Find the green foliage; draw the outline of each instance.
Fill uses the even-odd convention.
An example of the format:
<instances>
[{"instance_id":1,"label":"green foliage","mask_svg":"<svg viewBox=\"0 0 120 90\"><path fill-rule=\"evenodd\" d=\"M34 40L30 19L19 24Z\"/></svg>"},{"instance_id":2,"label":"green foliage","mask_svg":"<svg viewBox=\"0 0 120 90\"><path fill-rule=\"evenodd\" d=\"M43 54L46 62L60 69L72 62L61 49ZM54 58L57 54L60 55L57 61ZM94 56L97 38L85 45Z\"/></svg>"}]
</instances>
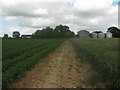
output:
<instances>
[{"instance_id":1,"label":"green foliage","mask_svg":"<svg viewBox=\"0 0 120 90\"><path fill-rule=\"evenodd\" d=\"M8 34L4 34L3 38L8 38Z\"/></svg>"},{"instance_id":2,"label":"green foliage","mask_svg":"<svg viewBox=\"0 0 120 90\"><path fill-rule=\"evenodd\" d=\"M120 87L119 81L120 83L120 79L119 75L120 77L119 69L120 71L120 66L118 62L118 52L119 54L118 45L118 39L116 38L113 38L109 39L73 39L72 42L75 48L79 55L79 59L80 58L84 60L86 60L93 65L94 68L98 75L101 75L97 77L101 79L99 80L96 80L96 78L94 78L93 84L98 82L101 80L103 82L107 84L108 86L106 87L110 87L113 88L118 87L116 88Z\"/></svg>"},{"instance_id":3,"label":"green foliage","mask_svg":"<svg viewBox=\"0 0 120 90\"><path fill-rule=\"evenodd\" d=\"M90 38L92 38L92 33L89 34Z\"/></svg>"},{"instance_id":4,"label":"green foliage","mask_svg":"<svg viewBox=\"0 0 120 90\"><path fill-rule=\"evenodd\" d=\"M30 50L32 47L33 49L41 46L45 44L45 43L48 43L48 41L46 42L46 40L41 40L41 42L39 42L39 43L33 40L32 39L30 43L30 40L18 40L20 41L16 40L4 40L3 43L3 51L2 55L3 57L2 58L3 60L12 59L15 57L19 56L20 55L24 52L26 52ZM19 48L22 47L19 51L18 48ZM6 44L7 45L4 44L5 42ZM33 44L34 42L34 46ZM28 47L25 47L26 46Z\"/></svg>"},{"instance_id":5,"label":"green foliage","mask_svg":"<svg viewBox=\"0 0 120 90\"><path fill-rule=\"evenodd\" d=\"M49 27L45 27L47 28L41 30L37 30L33 36L33 38L53 38L53 29Z\"/></svg>"},{"instance_id":6,"label":"green foliage","mask_svg":"<svg viewBox=\"0 0 120 90\"><path fill-rule=\"evenodd\" d=\"M20 34L18 31L14 31L12 35L14 39L15 38L19 38Z\"/></svg>"},{"instance_id":7,"label":"green foliage","mask_svg":"<svg viewBox=\"0 0 120 90\"><path fill-rule=\"evenodd\" d=\"M94 31L94 33L104 33L101 31Z\"/></svg>"},{"instance_id":8,"label":"green foliage","mask_svg":"<svg viewBox=\"0 0 120 90\"><path fill-rule=\"evenodd\" d=\"M31 48L31 51L27 51L24 53L21 54L21 55L15 57L15 58L12 59L9 59L4 61L3 66L4 68L3 68L3 73L5 71L16 64L22 61L23 60L27 59L29 57L30 58L32 55L34 55L36 52L42 51L45 48L49 47L49 45L51 44L52 45L53 42L50 43L50 44L47 44L48 42L47 42L45 46L45 43L38 46L38 47L33 47L33 48ZM18 58L16 59L16 58Z\"/></svg>"},{"instance_id":9,"label":"green foliage","mask_svg":"<svg viewBox=\"0 0 120 90\"><path fill-rule=\"evenodd\" d=\"M42 59L40 58L42 58L59 46L64 41L66 40L64 39L52 39L36 40L32 39L30 40L26 40L22 39L18 40L19 39L15 39L11 40L3 40L3 45L7 46L9 47L3 47L3 52L5 52L3 58L7 56L8 57L10 55L11 57L11 54L10 53L6 55L7 52L9 52L13 51L15 55L15 52L16 54L18 50L19 54L14 56L13 57L12 59L10 58L5 58L2 63L3 63L3 65L2 72L3 70L2 76L3 74L2 83L4 88L9 86L12 82L13 83L18 80L23 76L24 76L25 72L30 69L37 63ZM28 49L23 48L25 47L28 47ZM13 43L8 43L11 42ZM17 44L12 44L15 43ZM19 43L20 42L22 43Z\"/></svg>"},{"instance_id":10,"label":"green foliage","mask_svg":"<svg viewBox=\"0 0 120 90\"><path fill-rule=\"evenodd\" d=\"M60 26L56 26L54 30L57 31L58 35L57 33L58 36L56 37L58 37L61 38L59 37L63 38L67 38L75 36L74 35L74 33L70 31L68 26L58 25Z\"/></svg>"},{"instance_id":11,"label":"green foliage","mask_svg":"<svg viewBox=\"0 0 120 90\"><path fill-rule=\"evenodd\" d=\"M91 86L92 85L96 85L96 83L100 83L102 78L100 74L96 73L92 75L89 79L87 83L87 85Z\"/></svg>"},{"instance_id":12,"label":"green foliage","mask_svg":"<svg viewBox=\"0 0 120 90\"><path fill-rule=\"evenodd\" d=\"M109 27L107 30L107 31L112 33L113 35L113 37L120 37L120 29L119 29L116 27Z\"/></svg>"},{"instance_id":13,"label":"green foliage","mask_svg":"<svg viewBox=\"0 0 120 90\"><path fill-rule=\"evenodd\" d=\"M33 38L69 38L74 36L74 32L70 31L68 26L58 25L60 26L56 26L55 29L53 29L49 27L47 27L41 30L37 30L33 35Z\"/></svg>"}]
</instances>

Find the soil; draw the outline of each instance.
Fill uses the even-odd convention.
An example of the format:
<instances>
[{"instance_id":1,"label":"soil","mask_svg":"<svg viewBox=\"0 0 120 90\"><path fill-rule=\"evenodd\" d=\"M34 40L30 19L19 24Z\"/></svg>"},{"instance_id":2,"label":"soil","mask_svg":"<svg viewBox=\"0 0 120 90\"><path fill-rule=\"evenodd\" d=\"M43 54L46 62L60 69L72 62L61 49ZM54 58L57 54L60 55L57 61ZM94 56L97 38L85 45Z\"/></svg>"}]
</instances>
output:
<instances>
[{"instance_id":1,"label":"soil","mask_svg":"<svg viewBox=\"0 0 120 90\"><path fill-rule=\"evenodd\" d=\"M86 83L88 79L92 75L93 71L91 69L91 65L86 62L81 61L78 57L77 59L77 54L74 49L72 45L69 41L66 41L59 47L54 51L47 56L41 60L39 62L34 68L27 72L26 73L24 77L19 81L10 87L11 88L79 88L77 87L84 88L92 88L95 86L87 86Z\"/></svg>"}]
</instances>

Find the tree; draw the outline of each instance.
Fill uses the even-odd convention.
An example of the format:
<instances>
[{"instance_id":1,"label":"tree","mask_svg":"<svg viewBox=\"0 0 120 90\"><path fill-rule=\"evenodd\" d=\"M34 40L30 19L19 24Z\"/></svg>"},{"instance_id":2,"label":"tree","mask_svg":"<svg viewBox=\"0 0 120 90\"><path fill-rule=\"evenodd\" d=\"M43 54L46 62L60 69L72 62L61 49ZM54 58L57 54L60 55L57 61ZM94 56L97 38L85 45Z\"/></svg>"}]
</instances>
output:
<instances>
[{"instance_id":1,"label":"tree","mask_svg":"<svg viewBox=\"0 0 120 90\"><path fill-rule=\"evenodd\" d=\"M8 38L8 34L4 34L3 38Z\"/></svg>"},{"instance_id":2,"label":"tree","mask_svg":"<svg viewBox=\"0 0 120 90\"><path fill-rule=\"evenodd\" d=\"M54 32L56 32L56 36L60 38L66 38L73 37L75 35L74 32L70 31L68 26L64 25L66 26L60 25L59 25L55 27Z\"/></svg>"},{"instance_id":3,"label":"tree","mask_svg":"<svg viewBox=\"0 0 120 90\"><path fill-rule=\"evenodd\" d=\"M117 29L119 28L112 26L114 27L109 27L107 30L107 32L111 32L114 38L115 37L120 37L120 29Z\"/></svg>"},{"instance_id":4,"label":"tree","mask_svg":"<svg viewBox=\"0 0 120 90\"><path fill-rule=\"evenodd\" d=\"M55 27L55 29L48 27L41 29L43 30L38 30L33 34L33 38L66 38L73 37L74 36L74 32L70 31L68 26L59 25Z\"/></svg>"},{"instance_id":5,"label":"tree","mask_svg":"<svg viewBox=\"0 0 120 90\"><path fill-rule=\"evenodd\" d=\"M104 33L101 31L95 31L93 32L98 34L99 33Z\"/></svg>"},{"instance_id":6,"label":"tree","mask_svg":"<svg viewBox=\"0 0 120 90\"><path fill-rule=\"evenodd\" d=\"M54 32L52 28L48 27L44 28L42 30L38 30L33 34L33 38L54 38Z\"/></svg>"},{"instance_id":7,"label":"tree","mask_svg":"<svg viewBox=\"0 0 120 90\"><path fill-rule=\"evenodd\" d=\"M46 36L45 34L45 38L54 38L53 34L54 36L54 32L53 28L47 27L46 26L45 31L44 29Z\"/></svg>"},{"instance_id":8,"label":"tree","mask_svg":"<svg viewBox=\"0 0 120 90\"><path fill-rule=\"evenodd\" d=\"M15 38L19 38L20 34L18 31L14 31L12 35L14 39Z\"/></svg>"},{"instance_id":9,"label":"tree","mask_svg":"<svg viewBox=\"0 0 120 90\"><path fill-rule=\"evenodd\" d=\"M92 33L89 33L90 38L92 38Z\"/></svg>"}]
</instances>

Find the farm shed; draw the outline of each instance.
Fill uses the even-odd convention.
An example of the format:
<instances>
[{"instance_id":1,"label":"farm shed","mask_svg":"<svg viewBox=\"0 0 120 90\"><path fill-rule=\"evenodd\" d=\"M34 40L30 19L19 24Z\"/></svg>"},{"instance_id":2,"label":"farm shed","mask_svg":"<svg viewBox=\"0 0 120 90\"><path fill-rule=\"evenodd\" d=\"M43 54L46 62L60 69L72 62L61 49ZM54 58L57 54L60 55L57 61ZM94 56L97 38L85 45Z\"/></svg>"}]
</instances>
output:
<instances>
[{"instance_id":1,"label":"farm shed","mask_svg":"<svg viewBox=\"0 0 120 90\"><path fill-rule=\"evenodd\" d=\"M105 34L103 33L98 33L98 38L105 38Z\"/></svg>"},{"instance_id":2,"label":"farm shed","mask_svg":"<svg viewBox=\"0 0 120 90\"><path fill-rule=\"evenodd\" d=\"M91 33L92 37L93 38L97 38L97 33L93 33L95 32Z\"/></svg>"},{"instance_id":3,"label":"farm shed","mask_svg":"<svg viewBox=\"0 0 120 90\"><path fill-rule=\"evenodd\" d=\"M21 38L26 39L24 38L28 39L32 38L32 35L22 35Z\"/></svg>"},{"instance_id":4,"label":"farm shed","mask_svg":"<svg viewBox=\"0 0 120 90\"><path fill-rule=\"evenodd\" d=\"M78 36L81 38L89 38L89 32L85 30L81 30L78 32Z\"/></svg>"},{"instance_id":5,"label":"farm shed","mask_svg":"<svg viewBox=\"0 0 120 90\"><path fill-rule=\"evenodd\" d=\"M111 32L107 32L106 34L106 38L112 38L112 33Z\"/></svg>"}]
</instances>

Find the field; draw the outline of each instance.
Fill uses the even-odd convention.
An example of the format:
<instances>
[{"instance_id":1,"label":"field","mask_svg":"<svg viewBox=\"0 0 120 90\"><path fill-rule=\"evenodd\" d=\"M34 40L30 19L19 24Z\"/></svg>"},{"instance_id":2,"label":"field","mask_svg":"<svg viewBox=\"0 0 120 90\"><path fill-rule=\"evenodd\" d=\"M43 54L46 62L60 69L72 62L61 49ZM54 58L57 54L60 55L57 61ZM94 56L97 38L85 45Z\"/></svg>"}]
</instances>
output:
<instances>
[{"instance_id":1,"label":"field","mask_svg":"<svg viewBox=\"0 0 120 90\"><path fill-rule=\"evenodd\" d=\"M26 40L18 39L20 40L14 39L16 40L3 40L3 54L2 52L3 57L2 62L3 68L2 70L3 74L2 72L3 78L3 87L7 87L10 83L14 82L20 78L20 77L24 75L25 71L29 70L31 68L42 58L52 51L61 44L64 40L57 39L51 40L48 39L44 40L46 39L40 40Z\"/></svg>"},{"instance_id":2,"label":"field","mask_svg":"<svg viewBox=\"0 0 120 90\"><path fill-rule=\"evenodd\" d=\"M3 39L2 62L2 67L3 77L2 79L3 87L22 88L76 88L78 87L83 88L99 88L104 87L102 88L108 87L112 88L116 87L120 87L119 83L120 81L120 75L119 71L120 69L118 61L118 55L119 51L118 46L118 39L116 38L110 38L106 39L72 39L68 40L62 39L39 39L41 40L35 39ZM13 85L10 84L13 83Z\"/></svg>"},{"instance_id":3,"label":"field","mask_svg":"<svg viewBox=\"0 0 120 90\"><path fill-rule=\"evenodd\" d=\"M118 51L119 53L118 46L118 39L114 38L115 39L111 38L113 39L73 39L72 42L76 50L79 54L79 58L84 61L88 61L93 67L96 72L97 73L90 78L90 82L87 84L93 84L91 85L96 84L102 82L106 83L107 87L112 87L112 88L116 87L120 87L120 78L120 74L118 70L120 69L118 61Z\"/></svg>"}]
</instances>

